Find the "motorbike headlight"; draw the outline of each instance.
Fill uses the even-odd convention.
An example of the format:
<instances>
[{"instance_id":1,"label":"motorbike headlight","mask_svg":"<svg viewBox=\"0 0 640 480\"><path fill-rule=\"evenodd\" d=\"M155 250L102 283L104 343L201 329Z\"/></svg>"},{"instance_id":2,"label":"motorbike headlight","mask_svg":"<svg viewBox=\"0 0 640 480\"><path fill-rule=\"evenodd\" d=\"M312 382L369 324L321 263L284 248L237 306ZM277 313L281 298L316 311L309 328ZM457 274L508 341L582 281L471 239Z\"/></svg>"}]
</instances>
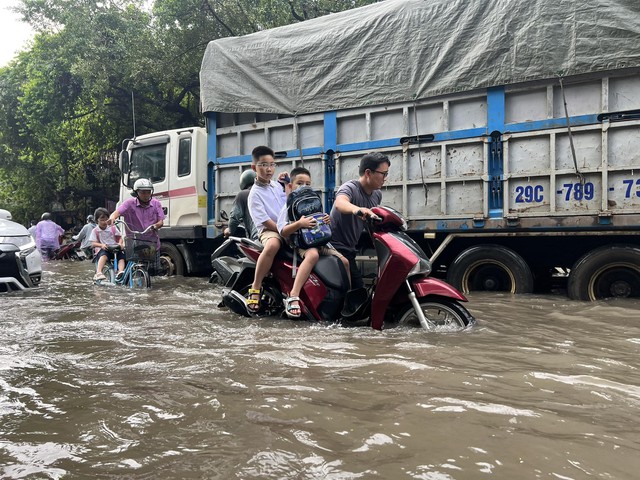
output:
<instances>
[{"instance_id":1,"label":"motorbike headlight","mask_svg":"<svg viewBox=\"0 0 640 480\"><path fill-rule=\"evenodd\" d=\"M429 274L431 271L431 264L429 261L427 256L416 242L405 233L403 232L396 232L391 234L403 243L418 259L416 263L408 274L409 276L419 274Z\"/></svg>"},{"instance_id":2,"label":"motorbike headlight","mask_svg":"<svg viewBox=\"0 0 640 480\"><path fill-rule=\"evenodd\" d=\"M429 261L423 258L419 258L419 260L414 266L408 274L410 276L418 274L422 274L427 275L431 272L431 266Z\"/></svg>"}]
</instances>

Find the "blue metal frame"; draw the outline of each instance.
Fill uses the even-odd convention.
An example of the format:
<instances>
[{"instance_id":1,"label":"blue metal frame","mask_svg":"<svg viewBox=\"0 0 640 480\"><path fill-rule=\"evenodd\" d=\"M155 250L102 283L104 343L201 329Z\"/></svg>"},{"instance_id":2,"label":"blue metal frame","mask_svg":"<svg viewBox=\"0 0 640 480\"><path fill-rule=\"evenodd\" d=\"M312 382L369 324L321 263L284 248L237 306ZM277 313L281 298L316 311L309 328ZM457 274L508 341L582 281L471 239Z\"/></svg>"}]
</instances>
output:
<instances>
[{"instance_id":1,"label":"blue metal frame","mask_svg":"<svg viewBox=\"0 0 640 480\"><path fill-rule=\"evenodd\" d=\"M505 108L506 100L504 87L496 87L487 89L487 129L486 134L490 136L488 165L489 185L488 200L489 218L501 218L504 212L503 197L504 167L502 141L501 135L505 129Z\"/></svg>"},{"instance_id":2,"label":"blue metal frame","mask_svg":"<svg viewBox=\"0 0 640 480\"><path fill-rule=\"evenodd\" d=\"M213 112L206 113L207 149L207 218L208 219L206 237L208 238L214 238L216 235L214 224L215 224L215 169L217 161L217 114Z\"/></svg>"},{"instance_id":3,"label":"blue metal frame","mask_svg":"<svg viewBox=\"0 0 640 480\"><path fill-rule=\"evenodd\" d=\"M457 140L489 136L489 197L488 201L490 218L502 218L504 214L503 196L504 164L502 149L502 133L518 133L567 127L567 118L559 118L517 123L506 123L505 113L506 101L505 88L500 86L487 88L487 126L483 127L436 133L433 134L433 142ZM325 207L328 212L332 207L336 185L334 152L338 151L342 153L373 150L399 146L401 137L380 140L343 144L337 144L337 111L324 112L324 137L322 146L303 149L303 156L323 155L325 178L324 188L326 193ZM207 236L211 238L215 236L215 169L217 165L224 165L251 162L251 155L243 155L221 158L217 158L217 145L216 132L217 128L216 113L210 112L206 114L207 120L208 150L207 154L208 172L207 210L208 218ZM571 126L591 125L601 123L597 114L572 116L569 120ZM301 153L298 149L287 150L287 156L296 157ZM446 230L446 220L438 227Z\"/></svg>"},{"instance_id":4,"label":"blue metal frame","mask_svg":"<svg viewBox=\"0 0 640 480\"><path fill-rule=\"evenodd\" d=\"M335 159L334 155L337 148L337 112L331 111L324 114L324 153L325 186L325 212L330 212L335 198L335 189L336 185L335 170Z\"/></svg>"}]
</instances>

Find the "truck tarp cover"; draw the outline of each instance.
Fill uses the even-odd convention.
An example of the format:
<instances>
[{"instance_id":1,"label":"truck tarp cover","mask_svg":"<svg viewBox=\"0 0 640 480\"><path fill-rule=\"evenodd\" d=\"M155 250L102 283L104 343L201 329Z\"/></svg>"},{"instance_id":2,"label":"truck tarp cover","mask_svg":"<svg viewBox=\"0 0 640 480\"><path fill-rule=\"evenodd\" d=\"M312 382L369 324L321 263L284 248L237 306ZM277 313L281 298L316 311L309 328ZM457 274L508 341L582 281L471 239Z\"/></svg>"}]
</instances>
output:
<instances>
[{"instance_id":1,"label":"truck tarp cover","mask_svg":"<svg viewBox=\"0 0 640 480\"><path fill-rule=\"evenodd\" d=\"M208 44L201 67L201 98L204 112L252 112L298 114L425 99L437 95L507 84L614 69L640 66L640 0L388 0L383 2L241 37L217 39Z\"/></svg>"}]
</instances>

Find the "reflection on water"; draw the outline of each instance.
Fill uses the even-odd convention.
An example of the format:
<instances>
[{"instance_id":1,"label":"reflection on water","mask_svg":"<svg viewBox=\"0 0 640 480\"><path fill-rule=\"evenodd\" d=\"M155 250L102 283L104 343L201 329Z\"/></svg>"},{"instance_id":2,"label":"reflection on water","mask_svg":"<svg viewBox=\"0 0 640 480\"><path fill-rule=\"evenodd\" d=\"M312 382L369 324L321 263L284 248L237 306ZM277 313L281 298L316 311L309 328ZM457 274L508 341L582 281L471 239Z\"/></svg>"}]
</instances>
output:
<instances>
[{"instance_id":1,"label":"reflection on water","mask_svg":"<svg viewBox=\"0 0 640 480\"><path fill-rule=\"evenodd\" d=\"M200 278L154 279L150 292L91 285L89 263L50 263L39 291L0 297L3 312L0 333L0 478L240 478L301 479L408 478L437 480L486 478L631 479L640 468L640 301L581 303L551 296L472 295L469 308L479 322L471 332L436 335L406 328L383 331L271 319L246 319L216 309L221 293Z\"/></svg>"}]
</instances>

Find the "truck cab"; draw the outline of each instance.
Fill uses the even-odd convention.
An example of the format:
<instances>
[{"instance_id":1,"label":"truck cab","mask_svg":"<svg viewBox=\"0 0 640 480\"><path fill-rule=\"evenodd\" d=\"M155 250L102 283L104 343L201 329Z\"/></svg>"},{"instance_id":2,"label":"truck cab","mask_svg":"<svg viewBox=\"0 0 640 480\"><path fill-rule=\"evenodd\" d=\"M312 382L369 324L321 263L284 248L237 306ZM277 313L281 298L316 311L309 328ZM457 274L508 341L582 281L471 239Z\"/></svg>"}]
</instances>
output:
<instances>
[{"instance_id":1,"label":"truck cab","mask_svg":"<svg viewBox=\"0 0 640 480\"><path fill-rule=\"evenodd\" d=\"M148 178L154 186L154 197L161 202L165 215L164 227L160 230L161 248L160 256L162 271L167 275L182 275L188 273L205 273L210 267L207 251L214 247L207 244L213 240L206 238L207 218L206 180L207 170L206 152L207 148L207 137L204 127L193 127L152 133L123 141L123 150L120 155L121 183L120 187L119 204L131 197L133 183L140 178Z\"/></svg>"}]
</instances>

